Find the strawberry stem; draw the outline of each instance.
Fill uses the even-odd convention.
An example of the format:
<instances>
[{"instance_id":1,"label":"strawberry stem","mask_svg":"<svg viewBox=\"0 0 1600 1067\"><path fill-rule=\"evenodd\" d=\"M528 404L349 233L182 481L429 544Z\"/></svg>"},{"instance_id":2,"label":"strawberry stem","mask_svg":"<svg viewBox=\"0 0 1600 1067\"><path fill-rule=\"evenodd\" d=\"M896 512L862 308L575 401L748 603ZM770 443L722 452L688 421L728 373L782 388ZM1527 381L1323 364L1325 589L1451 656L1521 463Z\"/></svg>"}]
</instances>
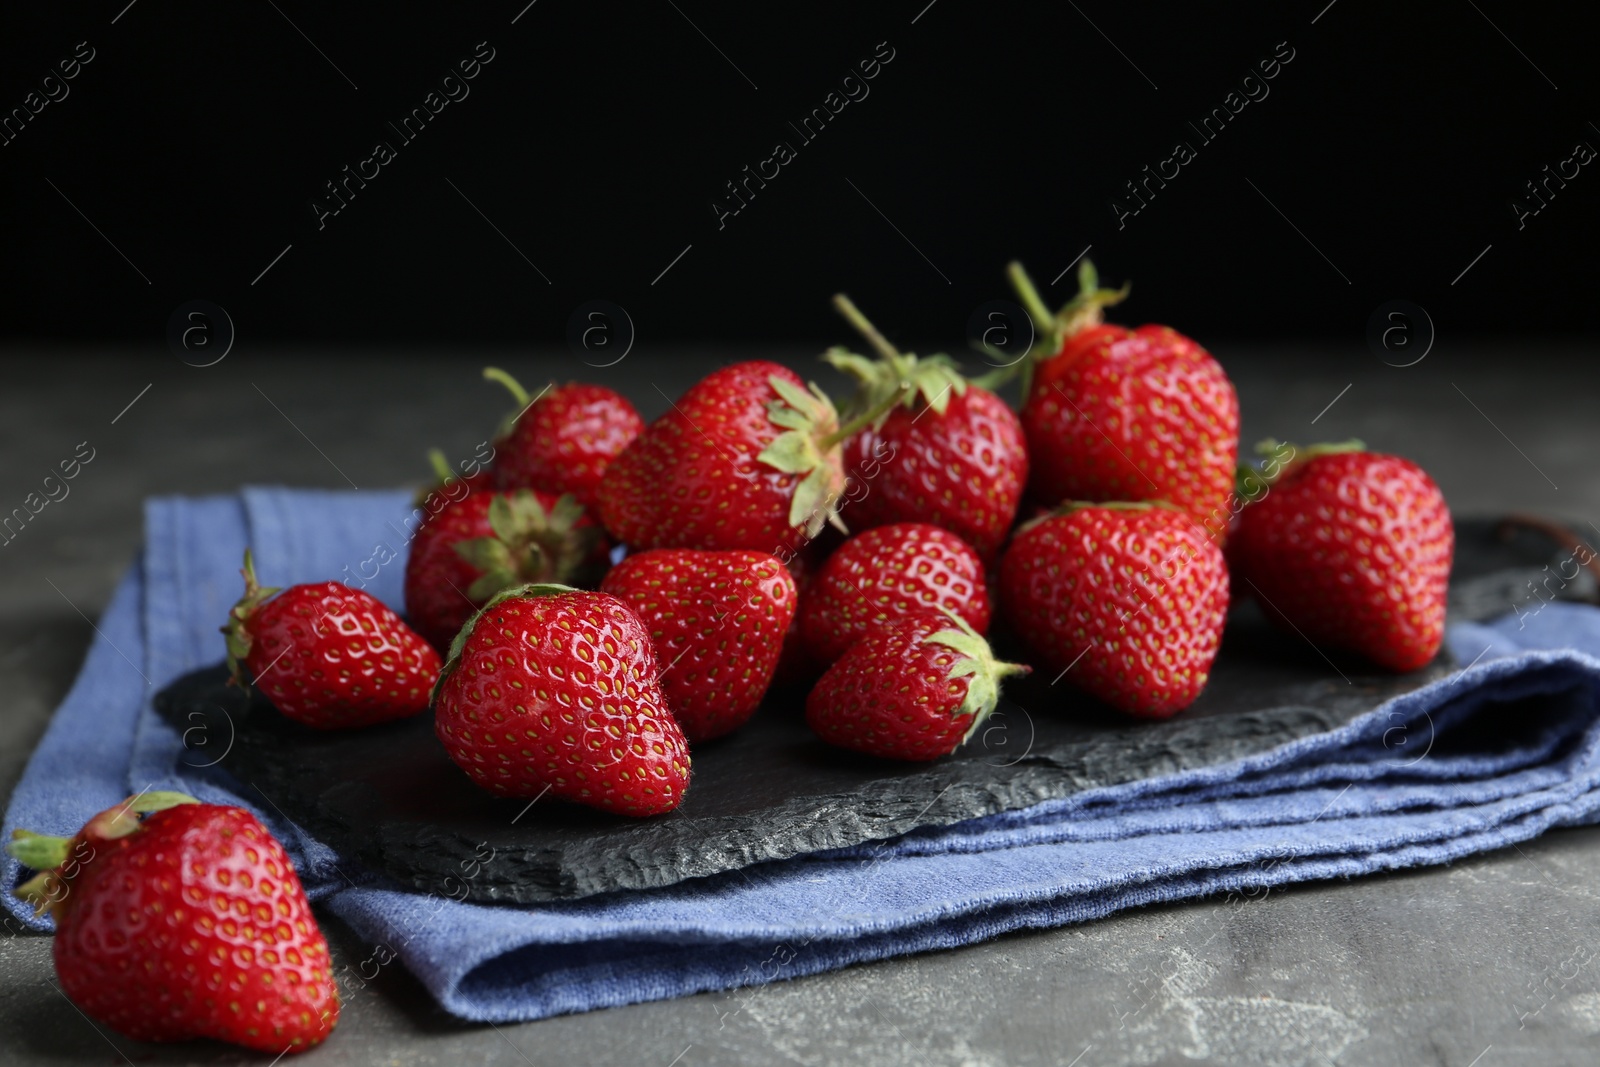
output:
<instances>
[{"instance_id":1,"label":"strawberry stem","mask_svg":"<svg viewBox=\"0 0 1600 1067\"><path fill-rule=\"evenodd\" d=\"M820 358L857 381L858 389L846 411L861 413L852 416L843 430L823 444L828 447L871 424L880 424L891 409L901 402L912 408L919 393L937 414L944 415L951 394L963 395L968 384L948 355L940 353L923 358L897 350L844 294L836 294L833 300L836 309L869 343L880 357L873 361L840 347L831 348Z\"/></svg>"},{"instance_id":2,"label":"strawberry stem","mask_svg":"<svg viewBox=\"0 0 1600 1067\"><path fill-rule=\"evenodd\" d=\"M230 610L228 620L220 629L227 639L227 662L230 672L230 684L246 685L244 662L250 651L253 639L248 628L249 618L261 604L280 591L279 587L261 587L256 578L251 550L246 548L241 574L245 580L245 593Z\"/></svg>"},{"instance_id":3,"label":"strawberry stem","mask_svg":"<svg viewBox=\"0 0 1600 1067\"><path fill-rule=\"evenodd\" d=\"M903 380L896 389L871 407L846 423L834 432L824 437L819 444L825 452L840 444L861 430L875 422L910 395L913 389L912 384Z\"/></svg>"},{"instance_id":4,"label":"strawberry stem","mask_svg":"<svg viewBox=\"0 0 1600 1067\"><path fill-rule=\"evenodd\" d=\"M496 382L505 387L512 395L520 410L528 405L531 398L523 386L511 375L503 369L491 366L483 368L482 375L484 379Z\"/></svg>"},{"instance_id":5,"label":"strawberry stem","mask_svg":"<svg viewBox=\"0 0 1600 1067\"><path fill-rule=\"evenodd\" d=\"M1056 337L1059 327L1055 316L1048 308L1038 290L1020 261L1012 261L1006 268L1007 276L1024 309L1032 320L1037 335L1035 345L1037 349L1042 341L1052 356L1059 347L1059 343L1051 343L1051 339L1059 341Z\"/></svg>"},{"instance_id":6,"label":"strawberry stem","mask_svg":"<svg viewBox=\"0 0 1600 1067\"><path fill-rule=\"evenodd\" d=\"M198 800L190 795L172 791L153 791L136 794L117 807L99 813L85 824L81 835L91 839L109 840L127 836L137 830L140 824L139 816L186 804L199 804Z\"/></svg>"},{"instance_id":7,"label":"strawberry stem","mask_svg":"<svg viewBox=\"0 0 1600 1067\"><path fill-rule=\"evenodd\" d=\"M455 479L456 475L449 465L448 461L443 452L437 448L430 448L427 454L432 469L441 487Z\"/></svg>"},{"instance_id":8,"label":"strawberry stem","mask_svg":"<svg viewBox=\"0 0 1600 1067\"><path fill-rule=\"evenodd\" d=\"M19 828L12 831L13 840L6 845L6 852L25 866L36 871L47 872L59 867L66 861L71 843L71 838L39 834Z\"/></svg>"},{"instance_id":9,"label":"strawberry stem","mask_svg":"<svg viewBox=\"0 0 1600 1067\"><path fill-rule=\"evenodd\" d=\"M1056 317L1063 340L1085 329L1101 324L1103 320L1102 308L1119 303L1127 297L1131 290L1131 283L1126 283L1118 290L1103 289L1099 285L1098 273L1090 260L1084 259L1078 269L1079 293L1058 311Z\"/></svg>"},{"instance_id":10,"label":"strawberry stem","mask_svg":"<svg viewBox=\"0 0 1600 1067\"><path fill-rule=\"evenodd\" d=\"M1022 376L1024 397L1030 394L1033 364L1058 356L1068 339L1081 331L1103 323L1102 309L1123 301L1132 289L1127 282L1118 290L1100 289L1098 274L1091 261L1084 259L1078 269L1079 293L1055 313L1050 312L1038 290L1019 261L1014 261L1007 266L1007 277L1033 323L1036 333L1035 342L1016 370L1009 374L989 376L999 385L1017 373Z\"/></svg>"},{"instance_id":11,"label":"strawberry stem","mask_svg":"<svg viewBox=\"0 0 1600 1067\"><path fill-rule=\"evenodd\" d=\"M902 362L901 354L854 304L844 293L837 293L833 298L833 305L842 317L867 340L874 350L887 362L898 369Z\"/></svg>"}]
</instances>

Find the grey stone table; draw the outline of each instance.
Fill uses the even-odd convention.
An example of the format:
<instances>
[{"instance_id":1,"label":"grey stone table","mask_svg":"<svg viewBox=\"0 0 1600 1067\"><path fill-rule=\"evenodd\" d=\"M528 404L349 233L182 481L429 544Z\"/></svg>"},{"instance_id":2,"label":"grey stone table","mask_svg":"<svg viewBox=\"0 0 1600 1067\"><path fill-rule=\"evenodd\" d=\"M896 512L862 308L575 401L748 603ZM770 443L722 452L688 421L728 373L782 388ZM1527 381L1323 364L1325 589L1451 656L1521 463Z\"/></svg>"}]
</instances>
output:
<instances>
[{"instance_id":1,"label":"grey stone table","mask_svg":"<svg viewBox=\"0 0 1600 1067\"><path fill-rule=\"evenodd\" d=\"M687 1067L715 1064L1220 1064L1481 1066L1600 1063L1600 831L1578 829L1441 868L1294 888L1247 902L1218 899L1132 911L1093 924L1041 932L727 994L709 994L521 1025L467 1026L445 1016L396 964L350 996L334 1037L298 1062L309 1064L610 1063ZM0 785L7 795L83 657L97 615L140 542L140 501L149 494L225 492L245 482L372 488L419 480L428 444L467 457L507 407L497 389L475 379L479 362L501 362L528 382L584 377L623 389L651 417L696 376L729 359L772 354L801 366L809 353L634 352L618 366L597 371L564 354L490 353L480 359L341 353L265 354L241 348L213 367L194 369L163 353L12 352L0 358L0 514L10 511L85 440L95 451L64 499L49 505L0 550ZM1581 346L1434 352L1413 368L1386 367L1361 348L1214 345L1240 387L1247 442L1269 435L1303 441L1356 436L1424 463L1460 514L1526 510L1600 521L1600 426L1594 418L1600 371ZM47 937L0 935L0 1063L205 1064L267 1062L221 1045L139 1046L93 1025L54 987ZM358 937L326 918L337 964L364 958Z\"/></svg>"}]
</instances>

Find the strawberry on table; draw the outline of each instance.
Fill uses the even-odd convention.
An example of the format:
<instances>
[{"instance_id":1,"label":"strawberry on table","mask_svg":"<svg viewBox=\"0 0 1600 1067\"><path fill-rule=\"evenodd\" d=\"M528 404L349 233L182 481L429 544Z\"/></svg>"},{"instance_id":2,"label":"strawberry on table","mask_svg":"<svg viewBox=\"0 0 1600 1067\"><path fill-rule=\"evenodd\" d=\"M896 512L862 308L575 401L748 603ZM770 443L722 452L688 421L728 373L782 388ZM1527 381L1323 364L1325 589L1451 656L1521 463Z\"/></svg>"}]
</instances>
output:
<instances>
[{"instance_id":1,"label":"strawberry on table","mask_svg":"<svg viewBox=\"0 0 1600 1067\"><path fill-rule=\"evenodd\" d=\"M1169 505L1146 503L1073 503L1022 528L1002 557L999 580L1001 605L1008 623L1033 654L1035 664L1123 712L1142 717L1168 718L1193 702L1202 691L1221 642L1229 596L1229 581L1221 550L1191 518Z\"/></svg>"},{"instance_id":2,"label":"strawberry on table","mask_svg":"<svg viewBox=\"0 0 1600 1067\"><path fill-rule=\"evenodd\" d=\"M783 555L803 547L835 514L845 481L840 444L879 414L871 411L842 428L832 402L813 384L809 389L793 371L773 362L751 361L722 368L696 383L609 466L597 497L599 515L608 532L635 550L668 547L714 550L749 549Z\"/></svg>"},{"instance_id":3,"label":"strawberry on table","mask_svg":"<svg viewBox=\"0 0 1600 1067\"><path fill-rule=\"evenodd\" d=\"M606 593L581 591L551 583L519 586L496 595L456 637L434 696L436 732L449 755L481 788L500 796L536 798L544 793L615 813L642 817L671 811L681 802L689 782L690 758L685 736L669 710L658 683L658 664L649 631L625 602Z\"/></svg>"},{"instance_id":4,"label":"strawberry on table","mask_svg":"<svg viewBox=\"0 0 1600 1067\"><path fill-rule=\"evenodd\" d=\"M756 711L772 680L797 602L796 586L784 564L770 554L746 550L720 552L679 549L655 549L627 557L608 573L600 589L628 603L649 631L661 670L660 683L671 711L691 743L720 737L742 725Z\"/></svg>"},{"instance_id":5,"label":"strawberry on table","mask_svg":"<svg viewBox=\"0 0 1600 1067\"><path fill-rule=\"evenodd\" d=\"M806 720L816 734L829 744L886 758L925 761L951 753L974 734L997 706L1002 677L1028 673L1027 666L996 661L985 639L957 614L946 612L910 616L866 632L824 674L807 697Z\"/></svg>"},{"instance_id":6,"label":"strawberry on table","mask_svg":"<svg viewBox=\"0 0 1600 1067\"><path fill-rule=\"evenodd\" d=\"M953 610L981 634L988 630L991 609L983 562L971 547L946 529L922 523L900 523L872 528L851 538L826 560L806 594L800 617L801 637L814 658L830 664L868 630L909 615Z\"/></svg>"},{"instance_id":7,"label":"strawberry on table","mask_svg":"<svg viewBox=\"0 0 1600 1067\"><path fill-rule=\"evenodd\" d=\"M1028 452L1021 423L1003 399L964 378L946 354L922 358L898 351L842 293L833 299L838 310L865 337L879 357L875 361L841 348L831 349L822 359L856 379L860 388L850 410L878 410L887 398L894 406L845 442L844 461L852 483L841 511L852 531L899 522L931 522L955 533L989 559L1009 533L1028 478Z\"/></svg>"},{"instance_id":8,"label":"strawberry on table","mask_svg":"<svg viewBox=\"0 0 1600 1067\"><path fill-rule=\"evenodd\" d=\"M356 727L415 715L426 709L441 666L440 656L392 610L369 594L332 581L294 586L284 590L259 586L250 552L246 549L243 570L245 593L232 609L222 631L227 637L228 663L234 684L245 685L253 680L284 716L317 729Z\"/></svg>"},{"instance_id":9,"label":"strawberry on table","mask_svg":"<svg viewBox=\"0 0 1600 1067\"><path fill-rule=\"evenodd\" d=\"M1093 267L1086 259L1079 271L1080 294L1052 316L1019 263L1011 264L1010 277L1039 334L1021 416L1031 459L1030 497L1048 507L1068 500L1107 501L1165 500L1183 509L1215 539L1225 534L1237 458L1239 411L1235 389L1217 361L1197 343L1166 326L1148 325L1131 330L1102 322L1102 308L1122 300L1129 290L1101 290Z\"/></svg>"},{"instance_id":10,"label":"strawberry on table","mask_svg":"<svg viewBox=\"0 0 1600 1067\"><path fill-rule=\"evenodd\" d=\"M327 947L295 871L281 846L252 814L241 808L204 804L180 793L143 793L94 817L71 839L17 830L7 851L39 874L18 888L18 895L51 912L57 927L52 949L60 989L88 1016L133 1039L154 1043L208 1037L275 1055L306 1050L326 1038L337 1022L340 1005Z\"/></svg>"},{"instance_id":11,"label":"strawberry on table","mask_svg":"<svg viewBox=\"0 0 1600 1067\"><path fill-rule=\"evenodd\" d=\"M407 612L413 626L438 649L444 650L475 611L500 589L528 582L584 582L599 577L609 549L600 530L571 495L558 496L524 488L508 492L478 492L449 503L423 522L414 535L406 565L404 590Z\"/></svg>"},{"instance_id":12,"label":"strawberry on table","mask_svg":"<svg viewBox=\"0 0 1600 1067\"><path fill-rule=\"evenodd\" d=\"M558 495L569 492L586 508L593 508L599 484L608 466L645 428L642 420L629 400L607 387L585 383L554 384L532 399L516 379L500 368L490 367L483 372L485 378L506 386L518 405L518 411L509 416L498 438L493 473L495 487L502 489L531 488Z\"/></svg>"},{"instance_id":13,"label":"strawberry on table","mask_svg":"<svg viewBox=\"0 0 1600 1067\"><path fill-rule=\"evenodd\" d=\"M1440 489L1421 467L1404 458L1365 451L1360 442L1300 448L1261 489L1255 500L1243 508L1228 554L1241 589L1255 593L1269 617L1298 631L1311 642L1355 652L1392 671L1413 671L1433 661L1442 641L1454 540L1452 520ZM1263 452L1286 451L1270 440L1257 449Z\"/></svg>"}]
</instances>

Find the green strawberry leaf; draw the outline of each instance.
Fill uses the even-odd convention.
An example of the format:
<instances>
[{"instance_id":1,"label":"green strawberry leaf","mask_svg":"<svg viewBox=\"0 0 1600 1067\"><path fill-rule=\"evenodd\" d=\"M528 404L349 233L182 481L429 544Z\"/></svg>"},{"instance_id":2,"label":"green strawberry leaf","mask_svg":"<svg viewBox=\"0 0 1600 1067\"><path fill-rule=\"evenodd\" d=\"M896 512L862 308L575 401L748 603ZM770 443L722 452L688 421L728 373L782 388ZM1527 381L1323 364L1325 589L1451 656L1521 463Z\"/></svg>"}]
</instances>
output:
<instances>
[{"instance_id":1,"label":"green strawberry leaf","mask_svg":"<svg viewBox=\"0 0 1600 1067\"><path fill-rule=\"evenodd\" d=\"M947 609L940 609L956 624L957 628L939 631L925 638L925 643L938 644L950 648L960 656L947 673L947 679L969 678L964 700L953 716L972 715L972 721L962 740L963 745L974 736L998 706L1001 679L1007 676L1027 674L1032 669L1025 665L1002 662L994 657L987 641L973 629L965 619Z\"/></svg>"},{"instance_id":2,"label":"green strawberry leaf","mask_svg":"<svg viewBox=\"0 0 1600 1067\"><path fill-rule=\"evenodd\" d=\"M768 382L780 398L768 404L768 420L785 431L777 435L757 457L759 462L784 474L803 475L792 494L788 520L790 527L801 527L813 538L833 515L843 491L845 478L837 440L838 418L831 402L813 383L808 390L774 374Z\"/></svg>"}]
</instances>

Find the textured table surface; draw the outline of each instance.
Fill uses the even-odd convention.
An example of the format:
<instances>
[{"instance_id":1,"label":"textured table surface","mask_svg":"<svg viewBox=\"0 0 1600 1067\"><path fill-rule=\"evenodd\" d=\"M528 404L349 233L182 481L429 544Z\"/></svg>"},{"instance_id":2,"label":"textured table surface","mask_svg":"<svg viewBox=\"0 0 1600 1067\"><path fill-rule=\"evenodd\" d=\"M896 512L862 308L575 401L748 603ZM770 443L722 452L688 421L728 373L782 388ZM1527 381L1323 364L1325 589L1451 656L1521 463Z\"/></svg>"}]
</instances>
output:
<instances>
[{"instance_id":1,"label":"textured table surface","mask_svg":"<svg viewBox=\"0 0 1600 1067\"><path fill-rule=\"evenodd\" d=\"M1136 1064L1409 1065L1594 1064L1600 1044L1600 831L1581 829L1439 869L1298 887L1248 901L1219 899L1132 911L1095 924L1036 933L764 987L496 1028L462 1025L442 1014L396 963L347 998L335 1037L298 1062L369 1064L543 1063L714 1064ZM154 493L226 492L245 482L376 488L419 479L427 444L466 457L505 411L497 389L475 381L477 361L346 353L281 356L242 348L214 367L194 369L163 353L12 353L0 363L0 511L9 512L85 440L95 451L64 499L50 504L0 550L0 787L7 794L84 656L96 617L140 542L140 499ZM1600 372L1580 347L1433 352L1414 368L1386 367L1362 349L1290 345L1213 346L1240 387L1247 443L1268 435L1300 441L1356 437L1423 462L1460 514L1518 509L1600 522L1600 429L1592 416ZM249 1063L260 1059L219 1045L142 1046L93 1026L54 988L47 937L0 934L0 1060L9 1063ZM639 352L601 372L562 354L492 353L527 382L583 376L624 390L651 417L696 376L729 359L772 354L802 365L809 353ZM363 959L367 949L346 927L325 920L338 964Z\"/></svg>"}]
</instances>

